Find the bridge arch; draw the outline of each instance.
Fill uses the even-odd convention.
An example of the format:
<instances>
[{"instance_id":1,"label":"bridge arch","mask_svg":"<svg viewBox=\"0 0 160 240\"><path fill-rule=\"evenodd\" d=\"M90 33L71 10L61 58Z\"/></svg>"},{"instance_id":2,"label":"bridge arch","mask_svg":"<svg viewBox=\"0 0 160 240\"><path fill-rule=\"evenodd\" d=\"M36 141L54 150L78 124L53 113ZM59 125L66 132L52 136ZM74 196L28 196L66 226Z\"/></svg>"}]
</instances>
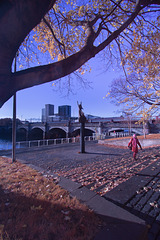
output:
<instances>
[{"instance_id":1,"label":"bridge arch","mask_svg":"<svg viewBox=\"0 0 160 240\"><path fill-rule=\"evenodd\" d=\"M94 133L95 133L92 129L86 128L85 127L84 134L86 136L92 136L93 134ZM80 128L77 127L71 134L72 137L80 136Z\"/></svg>"},{"instance_id":2,"label":"bridge arch","mask_svg":"<svg viewBox=\"0 0 160 240\"><path fill-rule=\"evenodd\" d=\"M34 129L33 127L29 133L29 138L28 136L29 140L39 140L44 138L44 133L43 129L38 127L34 127Z\"/></svg>"},{"instance_id":3,"label":"bridge arch","mask_svg":"<svg viewBox=\"0 0 160 240\"><path fill-rule=\"evenodd\" d=\"M19 127L18 129L17 127L16 136L18 141L24 141L28 140L28 129L27 129L24 127Z\"/></svg>"},{"instance_id":4,"label":"bridge arch","mask_svg":"<svg viewBox=\"0 0 160 240\"><path fill-rule=\"evenodd\" d=\"M124 133L125 129L121 128L110 128L112 129L108 129L108 134L112 136L115 136L116 133Z\"/></svg>"},{"instance_id":5,"label":"bridge arch","mask_svg":"<svg viewBox=\"0 0 160 240\"><path fill-rule=\"evenodd\" d=\"M66 138L66 133L67 135L66 131L61 128L50 128L48 132L47 133L46 139L47 138L51 139L62 138Z\"/></svg>"},{"instance_id":6,"label":"bridge arch","mask_svg":"<svg viewBox=\"0 0 160 240\"><path fill-rule=\"evenodd\" d=\"M124 129L122 128L112 128L107 131L109 132L111 133L112 132L124 132Z\"/></svg>"},{"instance_id":7,"label":"bridge arch","mask_svg":"<svg viewBox=\"0 0 160 240\"><path fill-rule=\"evenodd\" d=\"M31 128L31 132L33 129L39 129L43 131L44 133L45 131L45 127L43 126L32 126Z\"/></svg>"}]
</instances>

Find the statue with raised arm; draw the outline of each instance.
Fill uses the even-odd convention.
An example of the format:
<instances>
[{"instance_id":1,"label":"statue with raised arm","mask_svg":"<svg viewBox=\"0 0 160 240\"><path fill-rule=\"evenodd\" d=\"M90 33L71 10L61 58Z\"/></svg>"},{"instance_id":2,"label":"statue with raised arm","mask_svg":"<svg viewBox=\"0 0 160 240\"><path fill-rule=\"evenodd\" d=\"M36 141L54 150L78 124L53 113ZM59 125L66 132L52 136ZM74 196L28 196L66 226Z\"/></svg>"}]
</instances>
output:
<instances>
[{"instance_id":1,"label":"statue with raised arm","mask_svg":"<svg viewBox=\"0 0 160 240\"><path fill-rule=\"evenodd\" d=\"M81 123L85 123L86 122L86 118L83 111L82 112L83 107L82 106L82 102L80 103L79 104L77 100L77 104L79 109L79 122Z\"/></svg>"}]
</instances>

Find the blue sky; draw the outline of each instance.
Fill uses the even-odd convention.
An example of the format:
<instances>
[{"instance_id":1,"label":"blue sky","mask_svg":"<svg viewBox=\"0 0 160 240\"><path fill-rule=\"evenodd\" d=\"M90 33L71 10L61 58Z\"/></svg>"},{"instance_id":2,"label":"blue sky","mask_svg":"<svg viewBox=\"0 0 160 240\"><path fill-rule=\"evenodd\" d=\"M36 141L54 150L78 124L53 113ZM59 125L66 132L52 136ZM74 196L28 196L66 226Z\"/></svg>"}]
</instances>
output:
<instances>
[{"instance_id":1,"label":"blue sky","mask_svg":"<svg viewBox=\"0 0 160 240\"><path fill-rule=\"evenodd\" d=\"M66 97L66 91L61 89L61 91L57 90L59 89L58 85L55 80L54 82L57 86L52 86L53 82L44 84L23 90L17 93L17 118L22 120L34 118L41 118L41 111L45 104L53 104L55 107L55 113L59 112L58 111L58 106L63 105L71 105L71 113L73 117L78 117L78 112L77 101L82 101L82 105L84 109L84 113L87 114L104 117L120 116L121 112L117 112L118 108L115 105L111 104L109 99L104 98L109 90L109 86L114 78L120 76L120 72L114 71L112 67L110 70L106 71L102 61L96 56L95 58L89 61L89 65L90 65L92 69L91 73L88 73L82 76L90 83L90 87L82 87L78 82L74 76L73 81L74 86L72 88L72 92ZM0 118L8 117L12 117L12 110L13 100L12 98L6 102L0 110ZM66 80L65 78L60 81L62 86Z\"/></svg>"}]
</instances>

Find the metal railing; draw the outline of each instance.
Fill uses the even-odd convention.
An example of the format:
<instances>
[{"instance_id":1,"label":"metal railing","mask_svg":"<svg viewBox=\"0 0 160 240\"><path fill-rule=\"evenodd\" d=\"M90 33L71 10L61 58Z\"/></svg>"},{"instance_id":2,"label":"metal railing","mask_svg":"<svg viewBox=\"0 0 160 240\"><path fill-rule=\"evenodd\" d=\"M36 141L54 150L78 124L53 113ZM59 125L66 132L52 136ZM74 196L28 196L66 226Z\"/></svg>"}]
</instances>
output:
<instances>
[{"instance_id":1,"label":"metal railing","mask_svg":"<svg viewBox=\"0 0 160 240\"><path fill-rule=\"evenodd\" d=\"M112 133L109 135L108 133L108 136L119 138L119 137L123 137L130 136L130 134L129 133L117 132L116 133Z\"/></svg>"},{"instance_id":2,"label":"metal railing","mask_svg":"<svg viewBox=\"0 0 160 240\"><path fill-rule=\"evenodd\" d=\"M51 139L39 140L27 141L17 142L16 144L16 148L26 148L37 147L53 145L62 144L66 144L80 142L80 137L73 137L71 138L63 138ZM116 138L120 137L124 137L130 135L127 133L115 133L115 136L114 134L110 135L106 134L97 135L89 136L85 136L85 141L89 141L102 140L109 137L111 138L116 137Z\"/></svg>"},{"instance_id":3,"label":"metal railing","mask_svg":"<svg viewBox=\"0 0 160 240\"><path fill-rule=\"evenodd\" d=\"M111 133L107 133L99 135L93 134L94 137L98 140L102 140L108 138L114 138L125 137L131 135L127 132L128 133L121 132L117 132L113 133L115 132L109 132Z\"/></svg>"},{"instance_id":4,"label":"metal railing","mask_svg":"<svg viewBox=\"0 0 160 240\"><path fill-rule=\"evenodd\" d=\"M16 142L16 148L26 148L37 147L53 145L62 144L66 144L80 142L80 137L74 137L70 138L66 138L50 139L40 140L26 141ZM103 140L107 138L113 138L124 137L130 135L127 133L112 133L110 134L103 134L99 135L93 134L93 136L85 136L85 141L92 141L99 140ZM7 144L6 142L5 147L3 150L7 150L12 149L12 143Z\"/></svg>"},{"instance_id":5,"label":"metal railing","mask_svg":"<svg viewBox=\"0 0 160 240\"><path fill-rule=\"evenodd\" d=\"M16 148L26 148L37 147L53 145L62 144L66 144L80 142L80 137L75 137L71 138L62 138L52 139L38 140L28 141L16 142ZM85 139L85 141L92 141L97 139L93 136L86 136Z\"/></svg>"}]
</instances>

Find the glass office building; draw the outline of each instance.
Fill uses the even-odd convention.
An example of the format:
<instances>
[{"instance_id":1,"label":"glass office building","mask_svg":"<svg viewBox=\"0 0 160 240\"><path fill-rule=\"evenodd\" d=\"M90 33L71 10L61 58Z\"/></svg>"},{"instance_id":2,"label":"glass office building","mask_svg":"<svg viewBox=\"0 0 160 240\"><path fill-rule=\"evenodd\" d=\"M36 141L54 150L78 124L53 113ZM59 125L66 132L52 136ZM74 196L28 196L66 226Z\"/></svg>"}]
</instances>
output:
<instances>
[{"instance_id":1,"label":"glass office building","mask_svg":"<svg viewBox=\"0 0 160 240\"><path fill-rule=\"evenodd\" d=\"M71 117L71 106L67 105L62 105L64 106L59 106L58 109L58 115L60 116L64 119L70 119Z\"/></svg>"}]
</instances>

